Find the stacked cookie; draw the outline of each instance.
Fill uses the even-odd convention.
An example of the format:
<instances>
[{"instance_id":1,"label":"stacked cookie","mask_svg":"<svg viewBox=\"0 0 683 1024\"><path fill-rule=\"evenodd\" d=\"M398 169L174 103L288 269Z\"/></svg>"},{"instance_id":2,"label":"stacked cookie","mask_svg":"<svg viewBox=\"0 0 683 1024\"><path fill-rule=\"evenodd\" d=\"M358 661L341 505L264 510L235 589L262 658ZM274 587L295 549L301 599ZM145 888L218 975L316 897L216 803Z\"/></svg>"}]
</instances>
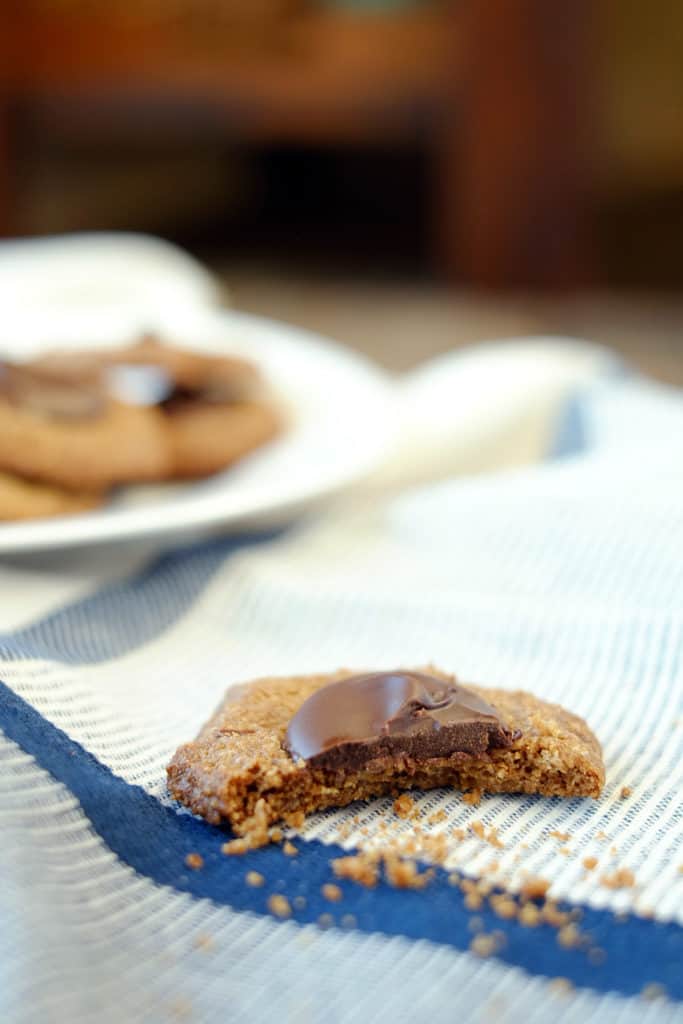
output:
<instances>
[{"instance_id":1,"label":"stacked cookie","mask_svg":"<svg viewBox=\"0 0 683 1024\"><path fill-rule=\"evenodd\" d=\"M130 347L97 352L62 351L25 364L0 363L0 521L69 514L100 506L111 488L122 484L207 476L226 467L276 435L280 426L276 409L264 395L260 374L251 364L239 359L201 354L169 346L149 335Z\"/></svg>"}]
</instances>

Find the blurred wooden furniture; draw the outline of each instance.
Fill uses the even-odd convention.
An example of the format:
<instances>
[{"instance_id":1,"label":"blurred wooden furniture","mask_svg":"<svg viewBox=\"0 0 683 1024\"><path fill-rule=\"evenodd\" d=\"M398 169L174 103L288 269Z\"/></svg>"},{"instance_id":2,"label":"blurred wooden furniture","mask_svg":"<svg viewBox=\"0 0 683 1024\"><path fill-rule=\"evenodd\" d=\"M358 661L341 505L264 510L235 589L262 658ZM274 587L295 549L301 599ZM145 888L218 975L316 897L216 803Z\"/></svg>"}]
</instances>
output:
<instances>
[{"instance_id":1,"label":"blurred wooden furniture","mask_svg":"<svg viewBox=\"0 0 683 1024\"><path fill-rule=\"evenodd\" d=\"M585 28L587 0L466 0L420 5L390 14L356 12L294 0L211 1L117 0L100 3L77 0L11 0L0 16L0 145L0 232L12 233L12 164L16 111L61 100L61 118L70 107L102 124L120 99L158 98L191 132L194 119L213 118L233 140L368 145L409 140L429 148L433 155L433 238L439 266L450 279L491 286L565 286L591 274L583 153Z\"/></svg>"}]
</instances>

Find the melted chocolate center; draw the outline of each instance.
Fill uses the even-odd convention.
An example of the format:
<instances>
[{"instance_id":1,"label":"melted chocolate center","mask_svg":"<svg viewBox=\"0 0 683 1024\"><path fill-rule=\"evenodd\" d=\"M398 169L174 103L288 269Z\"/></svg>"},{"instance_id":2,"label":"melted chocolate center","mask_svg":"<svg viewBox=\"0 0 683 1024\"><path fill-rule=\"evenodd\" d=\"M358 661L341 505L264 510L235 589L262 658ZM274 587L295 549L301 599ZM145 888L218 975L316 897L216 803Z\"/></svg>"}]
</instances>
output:
<instances>
[{"instance_id":1,"label":"melted chocolate center","mask_svg":"<svg viewBox=\"0 0 683 1024\"><path fill-rule=\"evenodd\" d=\"M480 756L495 748L509 746L516 737L505 726L493 707L465 687L421 672L398 670L351 677L321 688L305 701L290 722L286 734L285 747L295 757L307 761L310 765L324 768L354 770L375 758L404 756L417 760L461 754L467 756Z\"/></svg>"}]
</instances>

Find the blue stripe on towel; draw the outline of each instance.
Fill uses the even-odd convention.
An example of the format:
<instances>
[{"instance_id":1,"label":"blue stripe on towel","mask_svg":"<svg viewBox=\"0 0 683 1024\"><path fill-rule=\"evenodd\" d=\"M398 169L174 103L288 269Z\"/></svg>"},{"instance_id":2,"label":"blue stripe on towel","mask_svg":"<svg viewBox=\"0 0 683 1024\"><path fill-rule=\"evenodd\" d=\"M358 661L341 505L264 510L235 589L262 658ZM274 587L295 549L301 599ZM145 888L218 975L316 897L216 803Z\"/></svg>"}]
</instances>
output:
<instances>
[{"instance_id":1,"label":"blue stripe on towel","mask_svg":"<svg viewBox=\"0 0 683 1024\"><path fill-rule=\"evenodd\" d=\"M322 899L320 885L333 879L329 861L344 852L338 847L297 840L298 857L285 857L277 846L254 851L246 857L227 857L219 851L227 832L163 805L140 788L119 778L7 687L0 682L0 725L7 736L71 791L100 837L121 860L157 883L238 909L266 914L268 896L274 892L306 897L306 908L295 911L295 921L315 922L321 913L352 914L359 930L428 940L466 950L473 934L467 929L471 916L466 910L459 889L449 886L446 873L439 869L434 883L423 892L393 889L382 883L373 891L343 881L344 898L339 907ZM496 917L485 906L477 911L487 932L496 929L504 933L506 942L498 958L535 974L566 977L576 985L630 995L655 982L665 986L671 998L683 999L683 927L634 917L617 924L611 912L582 908L581 929L606 955L603 964L593 965L584 951L560 948L555 931L546 925L532 930ZM248 868L260 871L268 881L262 889L250 889L243 879ZM191 871L184 864L188 853L199 853L205 862L202 871Z\"/></svg>"},{"instance_id":2,"label":"blue stripe on towel","mask_svg":"<svg viewBox=\"0 0 683 1024\"><path fill-rule=\"evenodd\" d=\"M99 663L121 656L159 636L177 621L192 605L227 558L245 548L269 541L279 534L279 530L211 541L173 550L157 558L144 570L100 589L96 593L68 605L35 623L11 634L0 634L0 652L5 660L46 657L53 661L74 664Z\"/></svg>"}]
</instances>

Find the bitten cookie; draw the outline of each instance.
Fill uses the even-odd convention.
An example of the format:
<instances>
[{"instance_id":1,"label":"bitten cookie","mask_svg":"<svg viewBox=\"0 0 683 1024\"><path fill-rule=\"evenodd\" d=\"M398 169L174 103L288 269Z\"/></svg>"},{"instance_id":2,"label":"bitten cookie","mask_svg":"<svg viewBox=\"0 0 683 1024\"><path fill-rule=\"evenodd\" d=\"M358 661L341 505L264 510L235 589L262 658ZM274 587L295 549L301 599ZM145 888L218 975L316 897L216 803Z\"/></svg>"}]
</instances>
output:
<instances>
[{"instance_id":1,"label":"bitten cookie","mask_svg":"<svg viewBox=\"0 0 683 1024\"><path fill-rule=\"evenodd\" d=\"M599 796L605 779L600 744L583 720L562 708L524 692L460 685L452 675L430 668L355 675L348 671L327 675L259 680L231 691L195 740L179 748L167 769L169 790L175 798L212 823L229 822L236 832L254 841L267 841L266 826L280 820L292 821L302 814L406 789L447 786L493 792L522 792L564 797Z\"/></svg>"},{"instance_id":2,"label":"bitten cookie","mask_svg":"<svg viewBox=\"0 0 683 1024\"><path fill-rule=\"evenodd\" d=\"M1 522L39 518L65 516L91 510L100 506L103 499L101 493L70 491L48 484L36 481L29 481L0 471L0 518Z\"/></svg>"}]
</instances>

